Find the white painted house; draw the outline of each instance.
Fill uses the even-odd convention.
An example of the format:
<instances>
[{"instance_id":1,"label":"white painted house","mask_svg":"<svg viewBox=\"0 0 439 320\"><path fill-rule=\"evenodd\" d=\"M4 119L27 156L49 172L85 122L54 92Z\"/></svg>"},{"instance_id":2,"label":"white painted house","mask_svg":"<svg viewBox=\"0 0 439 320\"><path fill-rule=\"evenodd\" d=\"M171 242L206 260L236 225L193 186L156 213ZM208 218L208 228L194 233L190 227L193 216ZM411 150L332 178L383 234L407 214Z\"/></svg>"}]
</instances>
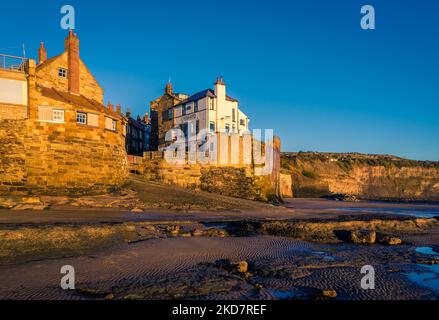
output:
<instances>
[{"instance_id":1,"label":"white painted house","mask_svg":"<svg viewBox=\"0 0 439 320\"><path fill-rule=\"evenodd\" d=\"M237 133L241 135L249 130L249 124L250 120L239 108L239 101L227 95L226 90L226 85L220 76L214 84L214 90L208 89L195 94L173 107L174 127L180 128L186 133L187 131L191 135L196 135L204 129L211 133L223 132L232 133Z\"/></svg>"}]
</instances>

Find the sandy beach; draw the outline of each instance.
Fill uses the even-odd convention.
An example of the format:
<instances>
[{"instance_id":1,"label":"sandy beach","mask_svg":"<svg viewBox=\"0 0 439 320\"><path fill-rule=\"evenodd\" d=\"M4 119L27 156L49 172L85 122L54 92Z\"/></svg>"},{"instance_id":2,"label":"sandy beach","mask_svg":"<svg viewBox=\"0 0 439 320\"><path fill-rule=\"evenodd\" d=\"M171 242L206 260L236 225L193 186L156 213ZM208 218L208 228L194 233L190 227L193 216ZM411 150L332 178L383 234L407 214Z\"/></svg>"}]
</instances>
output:
<instances>
[{"instance_id":1,"label":"sandy beach","mask_svg":"<svg viewBox=\"0 0 439 320\"><path fill-rule=\"evenodd\" d=\"M293 199L270 211L266 207L228 211L224 210L182 211L159 209L137 213L119 209L103 210L58 208L31 214L26 211L19 213L2 209L0 216L3 240L8 237L34 237L34 251L23 252L30 249L24 245L17 251L7 246L8 241L2 241L3 262L0 268L0 299L271 299L371 299L376 300L437 299L439 294L437 261L438 257L439 228L434 217L439 208L436 204L411 204L366 202L348 203L317 199ZM363 244L350 243L333 237L331 232L340 227L357 226L376 226L377 230L392 231L392 235L403 240L401 245ZM76 290L62 290L60 286L60 268L65 265L74 266L76 275ZM376 289L364 291L361 286L361 268L366 265L374 266L376 275ZM302 225L308 230L302 234L274 234L270 228L274 222L277 226ZM76 231L82 233L83 242L71 242L78 249L66 251L60 243L72 241ZM246 272L240 272L227 266L244 260L248 265ZM336 292L336 297L325 296L323 292ZM331 238L320 238L327 233L326 226L331 234ZM49 249L56 242L58 251ZM423 221L414 218L431 216Z\"/></svg>"}]
</instances>

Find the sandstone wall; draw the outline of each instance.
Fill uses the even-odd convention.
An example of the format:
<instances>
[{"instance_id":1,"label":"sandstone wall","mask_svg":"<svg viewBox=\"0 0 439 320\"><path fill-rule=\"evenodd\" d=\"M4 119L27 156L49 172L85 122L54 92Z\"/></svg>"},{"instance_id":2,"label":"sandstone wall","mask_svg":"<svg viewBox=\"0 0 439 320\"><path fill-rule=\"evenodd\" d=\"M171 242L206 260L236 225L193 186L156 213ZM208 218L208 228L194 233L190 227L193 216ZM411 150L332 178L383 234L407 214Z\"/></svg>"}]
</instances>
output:
<instances>
[{"instance_id":1,"label":"sandstone wall","mask_svg":"<svg viewBox=\"0 0 439 320\"><path fill-rule=\"evenodd\" d=\"M289 174L280 174L280 192L282 197L291 198L293 197L292 180L292 176Z\"/></svg>"},{"instance_id":2,"label":"sandstone wall","mask_svg":"<svg viewBox=\"0 0 439 320\"><path fill-rule=\"evenodd\" d=\"M58 56L54 57L43 64L37 67L36 74L38 84L44 87L51 88L56 88L60 90L68 91L68 79L59 77L58 74L58 67L68 69L68 55L66 51ZM80 59L79 65L80 94L85 96L100 103L103 103L103 90L84 63Z\"/></svg>"},{"instance_id":3,"label":"sandstone wall","mask_svg":"<svg viewBox=\"0 0 439 320\"><path fill-rule=\"evenodd\" d=\"M27 117L27 106L8 104L4 104L0 103L0 120L15 120L26 119Z\"/></svg>"},{"instance_id":4,"label":"sandstone wall","mask_svg":"<svg viewBox=\"0 0 439 320\"><path fill-rule=\"evenodd\" d=\"M251 164L225 164L221 165L203 164L171 164L165 160L163 152L146 152L143 158L137 157L132 157L130 164L130 171L141 174L147 181L152 181L175 185L186 188L205 191L240 198L262 201L278 201L280 197L280 180L279 176L280 166L280 140L276 137L274 145L274 165L270 174L266 175L261 175L255 174L255 165Z\"/></svg>"},{"instance_id":5,"label":"sandstone wall","mask_svg":"<svg viewBox=\"0 0 439 320\"><path fill-rule=\"evenodd\" d=\"M6 120L0 120L0 195L17 194L26 194L26 184L27 174L25 164L24 129L23 131L24 121Z\"/></svg>"}]
</instances>

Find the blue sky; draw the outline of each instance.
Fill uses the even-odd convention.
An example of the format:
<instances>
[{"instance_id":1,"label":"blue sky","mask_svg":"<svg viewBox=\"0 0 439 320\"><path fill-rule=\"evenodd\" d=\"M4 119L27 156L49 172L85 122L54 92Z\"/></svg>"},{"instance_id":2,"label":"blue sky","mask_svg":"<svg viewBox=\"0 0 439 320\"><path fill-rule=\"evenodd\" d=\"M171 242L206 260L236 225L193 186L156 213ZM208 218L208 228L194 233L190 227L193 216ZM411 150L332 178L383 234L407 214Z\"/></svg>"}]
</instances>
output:
<instances>
[{"instance_id":1,"label":"blue sky","mask_svg":"<svg viewBox=\"0 0 439 320\"><path fill-rule=\"evenodd\" d=\"M423 0L388 0L382 1L334 0L206 1L52 1L23 1L2 3L0 25L0 53L20 54L18 47L24 42L29 57L36 57L39 41L45 41L49 57L61 53L66 32L59 27L61 5L70 4L76 8L76 31L81 41L81 56L106 91L106 99L142 114L149 110L149 102L161 94L170 76L177 92L193 93L212 86L216 76L223 75L227 83L229 94L240 100L241 107L251 118L251 128L273 128L282 139L284 151L310 150L344 152L385 153L416 159L439 160L439 38L439 1ZM360 27L360 7L366 4L374 5L376 12L376 30L363 31Z\"/></svg>"}]
</instances>

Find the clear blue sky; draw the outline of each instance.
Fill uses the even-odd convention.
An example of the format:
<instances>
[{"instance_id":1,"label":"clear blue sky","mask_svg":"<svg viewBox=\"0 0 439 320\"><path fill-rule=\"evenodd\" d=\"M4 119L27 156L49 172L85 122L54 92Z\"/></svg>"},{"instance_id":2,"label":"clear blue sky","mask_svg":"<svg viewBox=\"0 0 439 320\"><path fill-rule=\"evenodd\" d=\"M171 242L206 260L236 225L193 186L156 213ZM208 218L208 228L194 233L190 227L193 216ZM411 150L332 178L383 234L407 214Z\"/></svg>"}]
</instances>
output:
<instances>
[{"instance_id":1,"label":"clear blue sky","mask_svg":"<svg viewBox=\"0 0 439 320\"><path fill-rule=\"evenodd\" d=\"M272 128L283 139L283 151L312 150L342 152L387 153L417 159L439 160L439 1L427 0L338 0L202 1L47 1L2 1L0 25L0 52L19 53L18 49L3 49L26 44L28 56L36 57L38 43L44 40L50 57L63 51L63 40L67 32L59 27L61 4L73 4L76 10L76 29L81 41L81 56L104 88L107 100L131 107L134 112L144 114L149 108L149 101L160 95L170 75L177 92L193 93L211 87L217 75L223 75L228 85L228 93L239 100L242 108L251 118L251 128ZM360 28L360 7L365 4L373 4L376 10L376 31L365 31Z\"/></svg>"}]
</instances>

